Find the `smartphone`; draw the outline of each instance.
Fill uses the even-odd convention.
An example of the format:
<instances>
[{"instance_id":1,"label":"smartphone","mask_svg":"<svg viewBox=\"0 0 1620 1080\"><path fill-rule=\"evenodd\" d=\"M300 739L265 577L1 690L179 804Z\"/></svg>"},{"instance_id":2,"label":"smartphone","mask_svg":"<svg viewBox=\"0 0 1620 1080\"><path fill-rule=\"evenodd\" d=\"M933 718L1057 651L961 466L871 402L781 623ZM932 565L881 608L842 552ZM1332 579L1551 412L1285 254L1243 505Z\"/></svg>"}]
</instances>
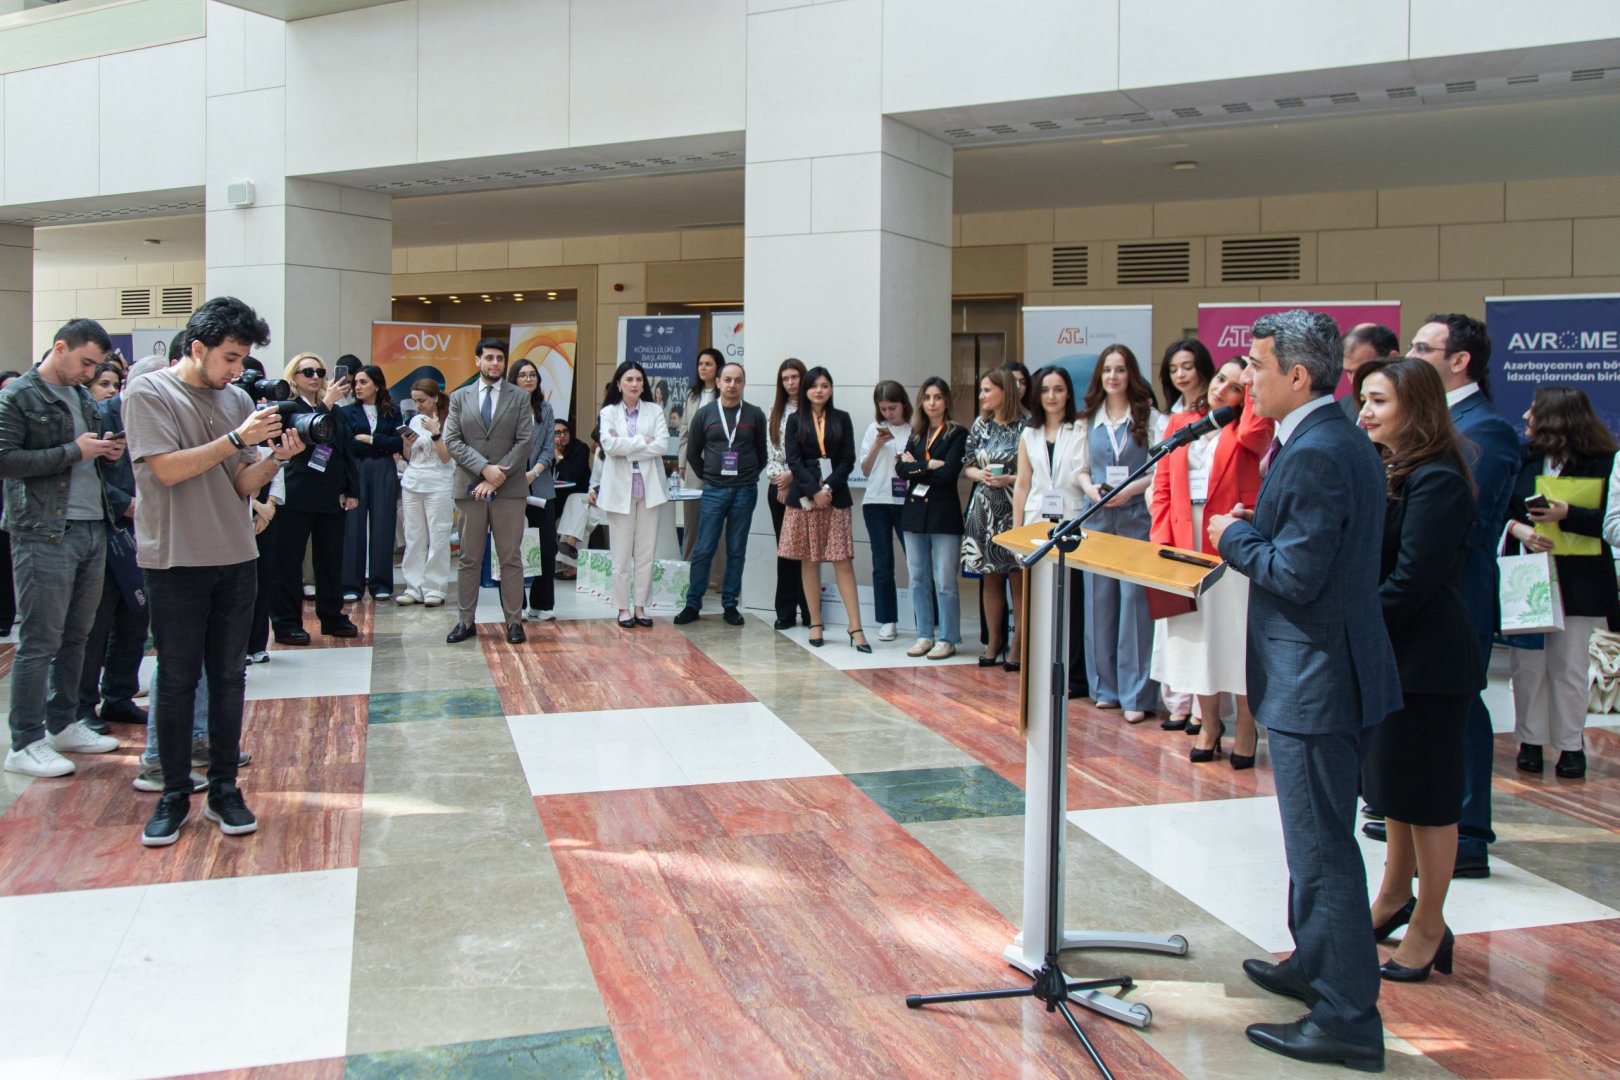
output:
<instances>
[{"instance_id":1,"label":"smartphone","mask_svg":"<svg viewBox=\"0 0 1620 1080\"><path fill-rule=\"evenodd\" d=\"M1099 485L1098 488L1100 495L1105 499L1113 491L1113 486L1105 482Z\"/></svg>"},{"instance_id":2,"label":"smartphone","mask_svg":"<svg viewBox=\"0 0 1620 1080\"><path fill-rule=\"evenodd\" d=\"M1211 561L1168 549L1161 548L1158 552L1159 557L1205 568L1212 569L1221 564L1217 561Z\"/></svg>"},{"instance_id":3,"label":"smartphone","mask_svg":"<svg viewBox=\"0 0 1620 1080\"><path fill-rule=\"evenodd\" d=\"M1545 510L1550 508L1550 503L1548 498L1545 494L1537 493L1526 498L1525 503L1527 509L1536 510Z\"/></svg>"}]
</instances>

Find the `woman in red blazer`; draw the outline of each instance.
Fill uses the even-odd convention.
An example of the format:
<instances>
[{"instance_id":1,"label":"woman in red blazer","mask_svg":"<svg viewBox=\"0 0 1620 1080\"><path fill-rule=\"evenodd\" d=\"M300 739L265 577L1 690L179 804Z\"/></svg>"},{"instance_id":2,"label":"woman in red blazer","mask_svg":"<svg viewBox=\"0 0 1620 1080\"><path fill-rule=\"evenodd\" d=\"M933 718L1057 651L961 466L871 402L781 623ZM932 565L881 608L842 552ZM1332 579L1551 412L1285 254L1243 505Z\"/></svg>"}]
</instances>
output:
<instances>
[{"instance_id":1,"label":"woman in red blazer","mask_svg":"<svg viewBox=\"0 0 1620 1080\"><path fill-rule=\"evenodd\" d=\"M1258 415L1250 406L1240 380L1244 361L1235 358L1222 365L1209 386L1206 408L1174 415L1165 436L1201 420L1209 409L1225 406L1241 409L1239 420L1171 453L1157 468L1153 487L1151 538L1154 542L1199 551L1212 551L1203 523L1240 505L1252 508L1259 497L1261 460L1273 438L1275 423ZM1207 762L1219 755L1223 726L1220 695L1230 693L1236 700L1237 731L1230 761L1235 770L1253 767L1257 735L1244 695L1248 581L1229 567L1220 582L1199 600L1197 611L1157 621L1152 666L1153 678L1196 696L1201 716L1208 721L1189 757L1193 762Z\"/></svg>"}]
</instances>

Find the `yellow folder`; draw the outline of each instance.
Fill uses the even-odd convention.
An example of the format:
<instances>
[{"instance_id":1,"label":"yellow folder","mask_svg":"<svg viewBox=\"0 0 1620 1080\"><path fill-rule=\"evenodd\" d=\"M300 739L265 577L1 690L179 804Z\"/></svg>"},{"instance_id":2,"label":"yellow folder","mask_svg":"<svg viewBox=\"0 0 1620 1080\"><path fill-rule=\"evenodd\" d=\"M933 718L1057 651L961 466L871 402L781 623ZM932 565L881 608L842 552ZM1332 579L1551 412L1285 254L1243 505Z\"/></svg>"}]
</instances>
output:
<instances>
[{"instance_id":1,"label":"yellow folder","mask_svg":"<svg viewBox=\"0 0 1620 1080\"><path fill-rule=\"evenodd\" d=\"M1536 492L1566 503L1571 506L1592 509L1599 508L1602 495L1603 480L1599 478L1537 476L1536 481ZM1596 556L1601 554L1601 538L1594 536L1565 533L1557 522L1546 522L1535 526L1535 531L1554 542L1553 555L1560 556L1576 555Z\"/></svg>"}]
</instances>

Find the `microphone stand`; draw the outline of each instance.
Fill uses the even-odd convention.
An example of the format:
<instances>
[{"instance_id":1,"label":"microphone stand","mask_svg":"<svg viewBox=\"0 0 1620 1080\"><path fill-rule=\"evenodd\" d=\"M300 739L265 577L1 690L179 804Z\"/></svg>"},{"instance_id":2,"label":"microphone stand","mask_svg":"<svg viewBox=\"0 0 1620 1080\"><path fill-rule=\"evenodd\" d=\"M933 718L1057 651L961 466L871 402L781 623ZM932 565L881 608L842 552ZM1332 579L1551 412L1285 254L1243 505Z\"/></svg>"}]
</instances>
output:
<instances>
[{"instance_id":1,"label":"microphone stand","mask_svg":"<svg viewBox=\"0 0 1620 1080\"><path fill-rule=\"evenodd\" d=\"M1066 806L1060 793L1064 790L1067 692L1066 645L1068 615L1066 598L1067 556L1078 549L1084 537L1079 528L1109 501L1106 497L1067 521L1054 526L1044 544L1017 561L1027 570L1054 548L1058 550L1052 621L1053 665L1049 699L1050 721L1048 843L1046 873L1046 951L1042 967L1032 974L1032 986L928 995L907 995L906 1006L916 1010L924 1005L964 1001L1032 997L1046 1005L1047 1012L1059 1011L1105 1080L1115 1079L1068 1005L1075 995L1106 988L1131 989L1135 984L1129 976L1087 980L1069 980L1058 964L1063 940L1061 900L1062 882L1062 843ZM1171 438L1151 450L1147 461L1117 486L1122 489L1147 473L1164 457L1182 445ZM1152 1013L1144 1003L1132 1007L1147 1023ZM1186 940L1177 934L1171 942L1179 938L1180 954L1186 953Z\"/></svg>"}]
</instances>

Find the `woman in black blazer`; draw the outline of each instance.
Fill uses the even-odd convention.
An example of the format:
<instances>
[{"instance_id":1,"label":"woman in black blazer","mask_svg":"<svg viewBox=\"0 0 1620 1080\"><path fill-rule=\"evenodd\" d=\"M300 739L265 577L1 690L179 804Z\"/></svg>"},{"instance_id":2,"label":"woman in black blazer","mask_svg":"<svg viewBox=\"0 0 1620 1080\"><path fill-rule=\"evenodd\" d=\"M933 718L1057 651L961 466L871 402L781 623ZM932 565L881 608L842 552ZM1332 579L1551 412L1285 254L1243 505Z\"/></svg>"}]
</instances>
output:
<instances>
[{"instance_id":1,"label":"woman in black blazer","mask_svg":"<svg viewBox=\"0 0 1620 1080\"><path fill-rule=\"evenodd\" d=\"M1464 781L1464 729L1470 704L1485 682L1484 659L1459 589L1476 497L1446 403L1444 385L1435 369L1423 360L1401 359L1367 366L1358 371L1362 424L1385 460L1388 482L1379 595L1403 690L1403 706L1371 731L1363 764L1362 793L1386 815L1388 846L1384 878L1371 908L1376 940L1383 940L1402 924L1411 923L1395 953L1380 967L1383 978L1398 981L1424 981L1435 967L1449 975L1455 938L1445 924L1443 906L1454 869ZM1413 897L1414 870L1420 885Z\"/></svg>"},{"instance_id":2,"label":"woman in black blazer","mask_svg":"<svg viewBox=\"0 0 1620 1080\"><path fill-rule=\"evenodd\" d=\"M810 645L820 647L823 643L820 597L820 562L833 562L839 593L847 613L850 645L865 654L872 651L861 628L861 614L853 568L852 497L847 483L855 464L853 426L848 414L833 407L833 385L829 371L817 366L804 374L802 395L803 406L787 417L783 449L792 478L787 494L778 557L800 561L804 594L810 617Z\"/></svg>"},{"instance_id":3,"label":"woman in black blazer","mask_svg":"<svg viewBox=\"0 0 1620 1080\"><path fill-rule=\"evenodd\" d=\"M906 655L941 660L953 656L960 641L959 554L965 519L957 485L965 457L968 430L951 420L951 387L938 376L925 380L920 389L912 436L896 462L896 474L908 482L908 494L900 517L918 638Z\"/></svg>"},{"instance_id":4,"label":"woman in black blazer","mask_svg":"<svg viewBox=\"0 0 1620 1080\"><path fill-rule=\"evenodd\" d=\"M399 411L388 391L385 377L377 365L366 365L356 370L353 381L355 403L338 409L349 429L349 452L355 462L359 480L358 507L347 515L342 576L344 600L357 600L368 589L376 600L386 600L392 596L393 564L400 485L394 457L403 452L403 439L399 431Z\"/></svg>"},{"instance_id":5,"label":"woman in black blazer","mask_svg":"<svg viewBox=\"0 0 1620 1080\"><path fill-rule=\"evenodd\" d=\"M1597 628L1620 629L1620 595L1617 591L1613 553L1601 535L1617 443L1583 392L1567 387L1538 388L1524 417L1528 435L1524 460L1509 503L1509 553L1550 550L1553 542L1533 531L1536 524L1554 522L1567 534L1598 539L1597 555L1561 555L1554 557L1566 625L1561 633L1548 633L1542 650L1512 649L1511 662L1520 771L1542 773L1544 745L1550 742L1560 753L1555 769L1560 778L1579 779L1587 773L1583 733L1588 712L1590 639ZM1600 478L1601 486L1596 508L1578 507L1551 497L1544 508L1529 507L1526 501L1536 494L1537 477L1554 475L1567 478Z\"/></svg>"}]
</instances>

